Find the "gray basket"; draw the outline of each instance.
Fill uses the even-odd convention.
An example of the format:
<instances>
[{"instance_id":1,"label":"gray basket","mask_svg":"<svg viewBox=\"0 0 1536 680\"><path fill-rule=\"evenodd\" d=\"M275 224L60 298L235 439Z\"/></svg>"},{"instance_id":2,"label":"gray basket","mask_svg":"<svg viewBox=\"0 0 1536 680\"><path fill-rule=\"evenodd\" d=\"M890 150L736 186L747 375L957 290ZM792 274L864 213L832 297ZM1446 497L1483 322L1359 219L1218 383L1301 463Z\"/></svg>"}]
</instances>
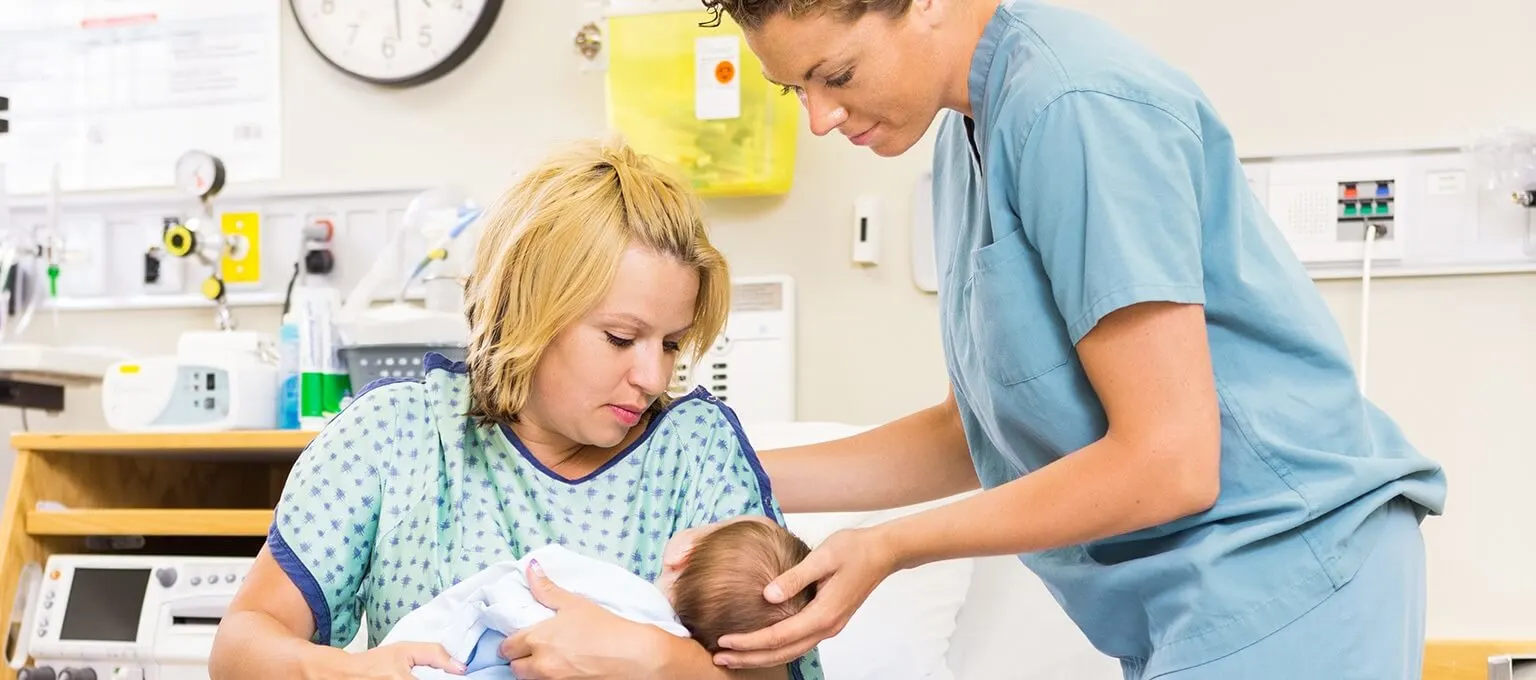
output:
<instances>
[{"instance_id":1,"label":"gray basket","mask_svg":"<svg viewBox=\"0 0 1536 680\"><path fill-rule=\"evenodd\" d=\"M347 365L352 390L354 394L373 381L382 378L420 378L423 374L423 360L428 353L434 352L454 361L464 361L467 350L464 346L411 343L348 346L341 349L341 355Z\"/></svg>"}]
</instances>

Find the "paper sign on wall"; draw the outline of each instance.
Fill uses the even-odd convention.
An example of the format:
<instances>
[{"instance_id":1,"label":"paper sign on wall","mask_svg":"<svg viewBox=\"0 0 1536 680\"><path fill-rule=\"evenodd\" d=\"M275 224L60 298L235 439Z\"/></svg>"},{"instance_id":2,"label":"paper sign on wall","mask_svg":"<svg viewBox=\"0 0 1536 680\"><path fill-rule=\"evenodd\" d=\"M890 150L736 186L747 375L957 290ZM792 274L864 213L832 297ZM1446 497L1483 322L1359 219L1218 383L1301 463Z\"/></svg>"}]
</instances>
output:
<instances>
[{"instance_id":1,"label":"paper sign on wall","mask_svg":"<svg viewBox=\"0 0 1536 680\"><path fill-rule=\"evenodd\" d=\"M10 191L26 195L48 192L56 163L64 192L173 186L176 159L191 148L221 156L234 183L278 178L281 168L280 44L283 4L271 0L0 0L0 94L9 97L10 134L0 137L0 163L8 166Z\"/></svg>"},{"instance_id":2,"label":"paper sign on wall","mask_svg":"<svg viewBox=\"0 0 1536 680\"><path fill-rule=\"evenodd\" d=\"M701 120L731 119L741 117L740 62L740 41L736 36L719 37L701 37L696 40L696 96L695 101L696 117Z\"/></svg>"}]
</instances>

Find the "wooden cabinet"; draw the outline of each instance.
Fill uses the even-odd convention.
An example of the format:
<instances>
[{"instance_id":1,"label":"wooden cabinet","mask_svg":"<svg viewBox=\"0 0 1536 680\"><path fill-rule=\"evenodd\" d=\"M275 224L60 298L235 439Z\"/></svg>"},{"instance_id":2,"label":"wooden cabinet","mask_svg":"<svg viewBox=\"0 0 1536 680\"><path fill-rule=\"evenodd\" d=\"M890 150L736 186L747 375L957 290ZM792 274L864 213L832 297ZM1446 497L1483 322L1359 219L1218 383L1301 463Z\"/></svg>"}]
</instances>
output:
<instances>
[{"instance_id":1,"label":"wooden cabinet","mask_svg":"<svg viewBox=\"0 0 1536 680\"><path fill-rule=\"evenodd\" d=\"M15 600L18 579L27 562L42 565L51 554L115 551L142 554L253 556L262 545L291 465L316 433L303 431L152 434L91 433L77 434L16 433L10 440L17 455L0 525L0 602L6 612ZM8 621L6 655L13 650L20 621ZM15 671L0 663L0 680L15 678Z\"/></svg>"}]
</instances>

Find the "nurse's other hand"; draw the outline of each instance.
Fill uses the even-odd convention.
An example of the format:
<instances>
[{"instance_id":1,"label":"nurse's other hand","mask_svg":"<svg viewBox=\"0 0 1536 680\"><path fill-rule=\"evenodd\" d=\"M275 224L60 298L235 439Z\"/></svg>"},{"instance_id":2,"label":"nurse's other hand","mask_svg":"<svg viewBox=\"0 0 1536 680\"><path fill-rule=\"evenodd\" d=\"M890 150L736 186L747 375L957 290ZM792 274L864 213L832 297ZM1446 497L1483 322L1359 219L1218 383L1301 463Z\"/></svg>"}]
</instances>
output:
<instances>
[{"instance_id":1,"label":"nurse's other hand","mask_svg":"<svg viewBox=\"0 0 1536 680\"><path fill-rule=\"evenodd\" d=\"M818 584L814 599L800 612L770 627L749 633L725 636L720 639L720 645L728 650L715 654L715 663L732 668L759 668L783 665L806 654L820 642L838 634L875 588L896 570L897 559L881 526L839 531L830 536L798 565L782 574L765 588L765 598L779 604L814 583Z\"/></svg>"},{"instance_id":2,"label":"nurse's other hand","mask_svg":"<svg viewBox=\"0 0 1536 680\"><path fill-rule=\"evenodd\" d=\"M508 660L513 674L521 680L626 680L656 677L661 660L656 658L655 650L661 647L656 636L670 635L657 627L638 623L618 616L589 600L565 590L543 575L535 562L526 575L535 600L556 611L553 617L520 631L503 641L499 650L502 657Z\"/></svg>"}]
</instances>

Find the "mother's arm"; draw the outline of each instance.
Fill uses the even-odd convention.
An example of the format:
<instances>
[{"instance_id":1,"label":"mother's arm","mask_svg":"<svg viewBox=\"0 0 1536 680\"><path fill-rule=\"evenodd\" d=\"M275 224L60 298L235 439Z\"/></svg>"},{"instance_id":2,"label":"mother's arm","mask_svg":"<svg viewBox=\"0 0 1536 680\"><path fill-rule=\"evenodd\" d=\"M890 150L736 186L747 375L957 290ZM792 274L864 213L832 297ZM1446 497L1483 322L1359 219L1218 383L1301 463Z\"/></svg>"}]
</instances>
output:
<instances>
[{"instance_id":1,"label":"mother's arm","mask_svg":"<svg viewBox=\"0 0 1536 680\"><path fill-rule=\"evenodd\" d=\"M313 614L303 595L264 545L219 627L209 662L209 677L213 680L256 680L277 677L304 680L321 680L357 678L396 678L410 680L412 667L425 665L460 674L465 670L439 644L401 643L355 655L338 648L312 642L315 631Z\"/></svg>"},{"instance_id":2,"label":"mother's arm","mask_svg":"<svg viewBox=\"0 0 1536 680\"><path fill-rule=\"evenodd\" d=\"M401 424L400 409L410 402L412 385L386 386L361 393L311 443L294 464L285 483L269 536L219 627L208 665L212 680L243 680L261 678L409 678L411 665L427 664L446 669L455 664L438 645L407 645L354 656L340 649L359 631L361 620L357 596L374 555L372 547L379 534L381 509L387 486L373 457L384 451L397 456L409 447L422 445Z\"/></svg>"},{"instance_id":3,"label":"mother's arm","mask_svg":"<svg viewBox=\"0 0 1536 680\"><path fill-rule=\"evenodd\" d=\"M219 627L209 661L209 677L219 680L254 680L267 677L308 678L305 670L323 650L342 651L316 645L310 641L315 629L310 609L299 590L279 568L265 545L256 558L246 578Z\"/></svg>"},{"instance_id":4,"label":"mother's arm","mask_svg":"<svg viewBox=\"0 0 1536 680\"><path fill-rule=\"evenodd\" d=\"M728 669L715 664L710 654L701 646L692 640L669 636L671 640L667 643L670 648L664 655L669 662L658 678L689 680L789 680L791 676L787 666L779 666L757 669Z\"/></svg>"}]
</instances>

